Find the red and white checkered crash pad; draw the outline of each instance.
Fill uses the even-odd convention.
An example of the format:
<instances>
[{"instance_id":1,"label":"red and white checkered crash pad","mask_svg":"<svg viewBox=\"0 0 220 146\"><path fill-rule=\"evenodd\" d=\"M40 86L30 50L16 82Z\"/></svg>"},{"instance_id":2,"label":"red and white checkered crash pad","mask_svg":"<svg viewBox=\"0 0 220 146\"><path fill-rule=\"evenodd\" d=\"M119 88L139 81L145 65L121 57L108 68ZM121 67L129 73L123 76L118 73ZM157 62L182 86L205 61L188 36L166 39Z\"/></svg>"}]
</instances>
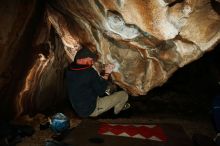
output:
<instances>
[{"instance_id":1,"label":"red and white checkered crash pad","mask_svg":"<svg viewBox=\"0 0 220 146\"><path fill-rule=\"evenodd\" d=\"M102 123L99 128L98 133L102 135L107 135L120 136L133 138L148 139L158 141L165 142L167 141L167 137L164 133L162 128L157 125L150 125L132 124L114 124Z\"/></svg>"}]
</instances>

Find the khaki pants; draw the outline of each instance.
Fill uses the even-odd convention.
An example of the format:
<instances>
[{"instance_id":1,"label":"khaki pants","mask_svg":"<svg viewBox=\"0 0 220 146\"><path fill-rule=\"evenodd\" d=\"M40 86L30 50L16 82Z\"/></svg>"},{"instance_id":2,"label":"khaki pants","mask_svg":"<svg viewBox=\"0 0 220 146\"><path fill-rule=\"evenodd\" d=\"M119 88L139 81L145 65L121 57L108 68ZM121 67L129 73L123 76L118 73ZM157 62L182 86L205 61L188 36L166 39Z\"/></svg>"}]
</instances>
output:
<instances>
[{"instance_id":1,"label":"khaki pants","mask_svg":"<svg viewBox=\"0 0 220 146\"><path fill-rule=\"evenodd\" d=\"M120 92L116 92L111 95L100 98L98 96L96 108L92 114L91 113L90 117L95 117L103 113L104 112L105 112L114 107L114 113L117 114L122 110L124 106L128 99L128 94L124 91L118 91Z\"/></svg>"}]
</instances>

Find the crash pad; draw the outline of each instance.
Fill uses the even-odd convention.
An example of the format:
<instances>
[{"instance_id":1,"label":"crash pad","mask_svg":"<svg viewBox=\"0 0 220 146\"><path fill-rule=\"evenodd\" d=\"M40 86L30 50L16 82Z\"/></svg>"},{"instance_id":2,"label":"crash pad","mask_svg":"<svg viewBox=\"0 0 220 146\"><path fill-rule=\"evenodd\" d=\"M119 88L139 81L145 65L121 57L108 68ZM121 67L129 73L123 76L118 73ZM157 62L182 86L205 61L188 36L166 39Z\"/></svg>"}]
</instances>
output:
<instances>
[{"instance_id":1,"label":"crash pad","mask_svg":"<svg viewBox=\"0 0 220 146\"><path fill-rule=\"evenodd\" d=\"M66 143L71 144L78 146L92 146L96 145L103 146L157 146L192 146L192 142L190 138L186 134L181 126L176 124L159 124L137 123L123 123L112 123L100 122L96 120L92 120L83 120L79 126L71 130L71 132L62 140Z\"/></svg>"}]
</instances>

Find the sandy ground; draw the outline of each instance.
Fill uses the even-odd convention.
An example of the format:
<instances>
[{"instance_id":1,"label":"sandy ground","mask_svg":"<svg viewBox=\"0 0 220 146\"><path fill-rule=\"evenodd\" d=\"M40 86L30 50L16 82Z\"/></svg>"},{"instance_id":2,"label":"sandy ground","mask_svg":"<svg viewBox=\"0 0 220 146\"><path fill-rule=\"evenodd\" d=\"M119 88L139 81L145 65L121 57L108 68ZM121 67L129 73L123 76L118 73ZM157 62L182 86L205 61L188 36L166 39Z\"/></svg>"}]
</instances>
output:
<instances>
[{"instance_id":1,"label":"sandy ground","mask_svg":"<svg viewBox=\"0 0 220 146\"><path fill-rule=\"evenodd\" d=\"M128 118L120 118L120 114L118 117L114 117L114 119L110 119L104 118L106 119L100 118L94 119L92 120L97 120L101 122L105 122L124 123L146 123L150 124L161 123L168 123L181 125L189 137L192 138L193 134L198 133L211 137L215 137L215 133L211 120L207 119L198 119L200 120L192 119L180 118L168 115L153 115L155 116L149 115L144 117L142 116L133 115ZM23 138L22 142L16 145L19 146L45 146L45 141L53 138L51 138L54 133L49 129L44 130L40 130L40 123L48 119L45 115L39 114L32 118L29 118L28 116L21 118L19 122L21 123L25 123L34 127L36 131L32 137L27 137ZM77 126L84 119L81 119L77 117L70 111L66 112L65 114L72 119L70 119L71 126L72 128Z\"/></svg>"}]
</instances>

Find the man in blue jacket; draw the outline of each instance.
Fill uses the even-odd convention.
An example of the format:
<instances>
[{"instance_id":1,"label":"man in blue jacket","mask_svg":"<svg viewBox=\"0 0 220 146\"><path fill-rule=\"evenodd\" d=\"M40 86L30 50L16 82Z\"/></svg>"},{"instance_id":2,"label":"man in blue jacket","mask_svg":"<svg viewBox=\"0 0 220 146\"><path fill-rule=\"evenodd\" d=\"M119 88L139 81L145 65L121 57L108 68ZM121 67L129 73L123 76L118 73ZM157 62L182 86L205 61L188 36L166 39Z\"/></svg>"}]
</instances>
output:
<instances>
[{"instance_id":1,"label":"man in blue jacket","mask_svg":"<svg viewBox=\"0 0 220 146\"><path fill-rule=\"evenodd\" d=\"M131 106L127 102L128 98L128 94L124 91L119 91L107 96L102 97L105 93L107 89L109 75L111 74L114 67L113 63L105 66L105 72L103 76L100 76L98 72L93 68L93 64L97 56L91 51L87 48L83 47L76 54L74 61L70 65L66 73L66 79L68 91L69 98L73 108L77 114L81 117L95 117L112 108L114 108L114 113L117 114L122 110L129 108Z\"/></svg>"}]
</instances>

